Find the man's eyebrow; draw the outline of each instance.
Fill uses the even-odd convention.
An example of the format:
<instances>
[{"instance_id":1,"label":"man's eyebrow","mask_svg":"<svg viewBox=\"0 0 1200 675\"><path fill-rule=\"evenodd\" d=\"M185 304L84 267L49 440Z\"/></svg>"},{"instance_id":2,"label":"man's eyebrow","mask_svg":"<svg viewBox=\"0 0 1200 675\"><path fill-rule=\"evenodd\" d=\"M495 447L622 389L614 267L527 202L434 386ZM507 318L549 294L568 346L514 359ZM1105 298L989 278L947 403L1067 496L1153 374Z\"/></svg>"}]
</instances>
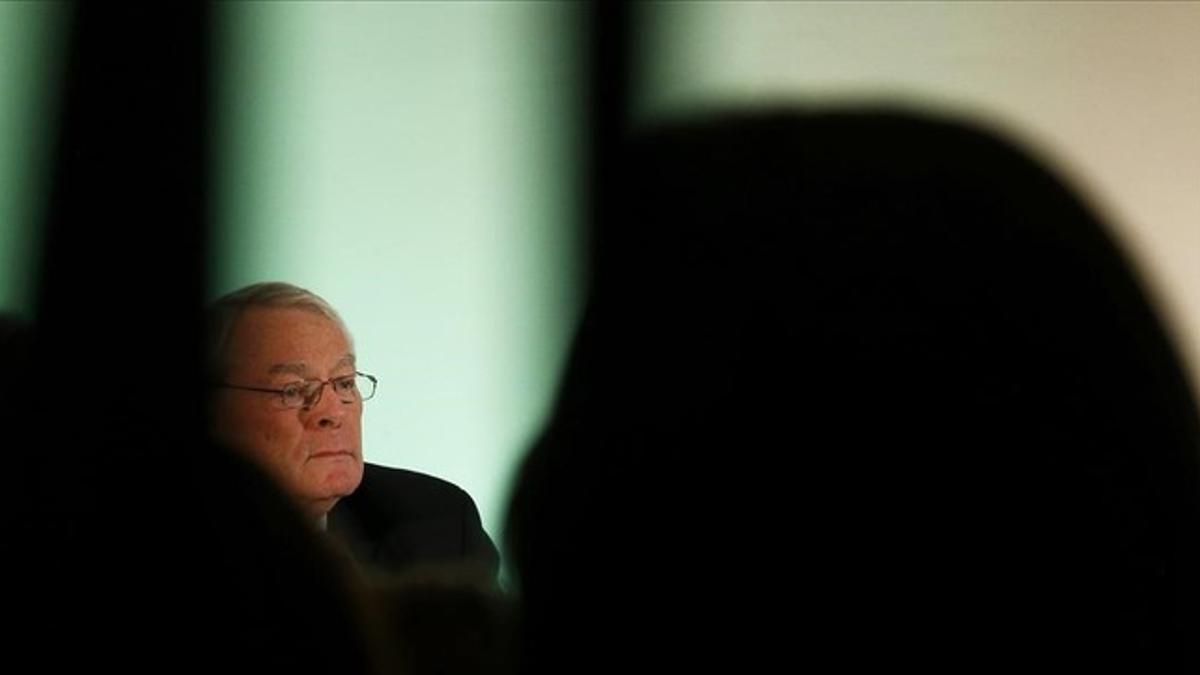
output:
<instances>
[{"instance_id":1,"label":"man's eyebrow","mask_svg":"<svg viewBox=\"0 0 1200 675\"><path fill-rule=\"evenodd\" d=\"M268 370L268 374L293 374L302 377L306 376L308 372L307 365L303 362L290 362L272 365Z\"/></svg>"},{"instance_id":2,"label":"man's eyebrow","mask_svg":"<svg viewBox=\"0 0 1200 675\"><path fill-rule=\"evenodd\" d=\"M281 363L273 365L268 369L268 373L272 375L279 374L292 374L302 378L309 376L309 370L305 361ZM354 354L346 354L334 366L334 370L346 366L354 367L356 360Z\"/></svg>"}]
</instances>

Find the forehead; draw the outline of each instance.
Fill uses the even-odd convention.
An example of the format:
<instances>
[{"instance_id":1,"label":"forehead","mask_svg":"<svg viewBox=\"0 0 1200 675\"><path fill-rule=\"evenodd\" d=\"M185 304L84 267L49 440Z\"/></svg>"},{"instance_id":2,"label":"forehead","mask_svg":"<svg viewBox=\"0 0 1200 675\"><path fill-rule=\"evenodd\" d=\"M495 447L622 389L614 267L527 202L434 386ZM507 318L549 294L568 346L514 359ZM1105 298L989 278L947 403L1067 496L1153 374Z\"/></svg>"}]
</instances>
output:
<instances>
[{"instance_id":1,"label":"forehead","mask_svg":"<svg viewBox=\"0 0 1200 675\"><path fill-rule=\"evenodd\" d=\"M331 367L351 356L351 346L348 338L338 323L315 311L298 308L253 307L243 311L232 327L226 349L226 361L233 370L248 370L262 371L281 364L303 364L315 369Z\"/></svg>"}]
</instances>

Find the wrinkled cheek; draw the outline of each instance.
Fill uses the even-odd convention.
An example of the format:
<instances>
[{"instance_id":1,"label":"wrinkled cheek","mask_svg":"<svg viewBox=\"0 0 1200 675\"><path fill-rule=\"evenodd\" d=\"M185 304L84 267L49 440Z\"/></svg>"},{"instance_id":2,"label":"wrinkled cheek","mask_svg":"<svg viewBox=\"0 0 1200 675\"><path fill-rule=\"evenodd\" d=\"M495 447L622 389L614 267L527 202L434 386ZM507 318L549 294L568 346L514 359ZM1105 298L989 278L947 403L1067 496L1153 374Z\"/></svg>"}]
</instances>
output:
<instances>
[{"instance_id":1,"label":"wrinkled cheek","mask_svg":"<svg viewBox=\"0 0 1200 675\"><path fill-rule=\"evenodd\" d=\"M268 429L261 434L260 447L266 449L269 456L264 459L283 466L287 466L292 471L297 471L303 466L305 457L304 451L300 446L300 438L298 434L289 434L278 430Z\"/></svg>"},{"instance_id":2,"label":"wrinkled cheek","mask_svg":"<svg viewBox=\"0 0 1200 675\"><path fill-rule=\"evenodd\" d=\"M355 418L351 424L351 432L354 445L357 449L358 458L362 459L365 454L362 445L361 422L361 418Z\"/></svg>"},{"instance_id":3,"label":"wrinkled cheek","mask_svg":"<svg viewBox=\"0 0 1200 675\"><path fill-rule=\"evenodd\" d=\"M244 437L243 450L247 452L252 460L258 464L277 480L281 481L290 489L296 480L299 466L289 455L281 443L282 439L277 431L267 428L260 427Z\"/></svg>"}]
</instances>

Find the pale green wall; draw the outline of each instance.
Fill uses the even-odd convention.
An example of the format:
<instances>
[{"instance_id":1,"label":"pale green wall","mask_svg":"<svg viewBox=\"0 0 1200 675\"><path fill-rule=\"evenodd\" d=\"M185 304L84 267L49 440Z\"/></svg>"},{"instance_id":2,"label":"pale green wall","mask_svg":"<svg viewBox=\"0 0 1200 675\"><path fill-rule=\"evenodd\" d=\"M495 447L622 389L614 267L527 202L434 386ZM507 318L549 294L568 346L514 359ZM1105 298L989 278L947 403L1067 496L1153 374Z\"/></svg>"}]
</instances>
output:
<instances>
[{"instance_id":1,"label":"pale green wall","mask_svg":"<svg viewBox=\"0 0 1200 675\"><path fill-rule=\"evenodd\" d=\"M380 391L364 412L364 450L368 461L429 472L457 482L476 498L489 531L499 537L510 475L549 404L575 313L575 151L571 145L577 95L572 55L575 6L549 3L293 3L223 3L218 45L226 71L219 92L218 235L214 295L258 280L287 280L317 291L340 310L354 335L361 368L380 377Z\"/></svg>"}]
</instances>

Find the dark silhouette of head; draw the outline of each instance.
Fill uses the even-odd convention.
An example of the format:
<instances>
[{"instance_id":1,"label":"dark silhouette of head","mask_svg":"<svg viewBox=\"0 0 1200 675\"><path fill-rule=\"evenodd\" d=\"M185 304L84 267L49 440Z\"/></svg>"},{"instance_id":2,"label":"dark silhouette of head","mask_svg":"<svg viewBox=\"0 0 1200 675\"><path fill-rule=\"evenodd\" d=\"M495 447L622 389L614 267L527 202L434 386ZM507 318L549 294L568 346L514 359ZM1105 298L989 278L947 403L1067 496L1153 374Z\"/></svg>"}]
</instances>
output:
<instances>
[{"instance_id":1,"label":"dark silhouette of head","mask_svg":"<svg viewBox=\"0 0 1200 675\"><path fill-rule=\"evenodd\" d=\"M325 673L375 673L382 666L381 652L360 585L345 560L306 522L277 485L249 460L182 428L159 434L113 421L102 429L88 428L72 413L105 393L96 389L107 386L138 387L145 372L105 379L87 371L65 381L44 373L44 363L64 355L50 350L30 321L0 316L0 372L4 372L2 416L8 433L10 503L2 516L8 544L3 567L9 582L4 604L13 658L50 670L73 670L105 663L119 665L123 672L158 672L189 668L218 671L232 666L254 672ZM86 446L65 448L46 441L73 424L90 442ZM161 385L159 395L181 394Z\"/></svg>"},{"instance_id":2,"label":"dark silhouette of head","mask_svg":"<svg viewBox=\"0 0 1200 675\"><path fill-rule=\"evenodd\" d=\"M1095 213L1036 156L974 124L890 111L770 111L682 121L641 134L625 149L613 219L600 223L594 287L554 414L526 461L510 513L510 544L525 602L527 669L607 672L633 656L646 666L774 663L779 655L836 655L846 663L907 659L960 664L1041 657L1067 662L1173 659L1185 652L1196 627L1197 423L1188 381L1137 275Z\"/></svg>"}]
</instances>

